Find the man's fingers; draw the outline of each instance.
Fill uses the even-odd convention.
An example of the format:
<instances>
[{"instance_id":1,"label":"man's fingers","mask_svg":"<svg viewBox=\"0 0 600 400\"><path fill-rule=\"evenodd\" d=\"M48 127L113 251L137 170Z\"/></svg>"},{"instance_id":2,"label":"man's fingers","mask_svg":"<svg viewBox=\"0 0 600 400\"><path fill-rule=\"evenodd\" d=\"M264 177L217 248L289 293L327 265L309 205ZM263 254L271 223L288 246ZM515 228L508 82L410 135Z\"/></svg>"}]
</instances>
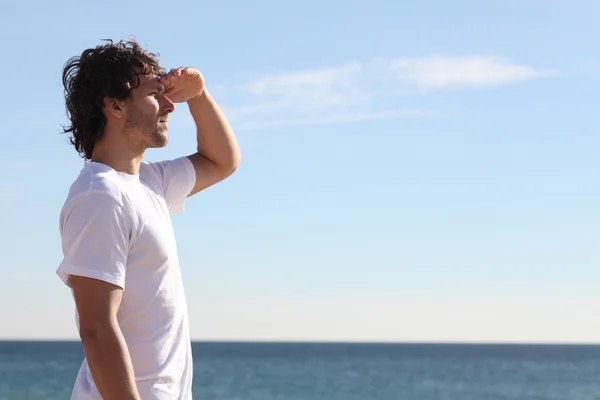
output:
<instances>
[{"instance_id":1,"label":"man's fingers","mask_svg":"<svg viewBox=\"0 0 600 400\"><path fill-rule=\"evenodd\" d=\"M171 69L168 73L158 79L165 87L171 86L177 79L194 75L196 71L190 67L180 67Z\"/></svg>"},{"instance_id":2,"label":"man's fingers","mask_svg":"<svg viewBox=\"0 0 600 400\"><path fill-rule=\"evenodd\" d=\"M164 75L159 78L159 82L163 83L161 84L166 84L170 83L170 76L171 75L168 74Z\"/></svg>"},{"instance_id":3,"label":"man's fingers","mask_svg":"<svg viewBox=\"0 0 600 400\"><path fill-rule=\"evenodd\" d=\"M168 73L164 75L161 79L167 79L167 80L180 77L182 75L188 75L192 72L190 67L178 67L180 68L175 68L171 69Z\"/></svg>"},{"instance_id":4,"label":"man's fingers","mask_svg":"<svg viewBox=\"0 0 600 400\"><path fill-rule=\"evenodd\" d=\"M159 80L161 81L168 82L174 78L178 77L180 74L181 73L177 70L179 69L171 69L166 75L162 76Z\"/></svg>"}]
</instances>

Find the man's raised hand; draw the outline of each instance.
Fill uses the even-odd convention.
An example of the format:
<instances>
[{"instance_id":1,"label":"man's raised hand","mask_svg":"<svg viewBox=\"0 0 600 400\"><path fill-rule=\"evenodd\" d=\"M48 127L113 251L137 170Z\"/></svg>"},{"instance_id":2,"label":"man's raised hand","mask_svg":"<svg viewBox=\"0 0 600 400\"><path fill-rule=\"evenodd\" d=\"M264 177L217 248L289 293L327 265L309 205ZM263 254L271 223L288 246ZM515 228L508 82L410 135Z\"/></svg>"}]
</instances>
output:
<instances>
[{"instance_id":1,"label":"man's raised hand","mask_svg":"<svg viewBox=\"0 0 600 400\"><path fill-rule=\"evenodd\" d=\"M174 103L181 103L202 95L205 88L205 81L203 75L198 69L190 67L182 67L180 68L172 69L169 73L159 78L159 81L164 85L165 91L165 95Z\"/></svg>"}]
</instances>

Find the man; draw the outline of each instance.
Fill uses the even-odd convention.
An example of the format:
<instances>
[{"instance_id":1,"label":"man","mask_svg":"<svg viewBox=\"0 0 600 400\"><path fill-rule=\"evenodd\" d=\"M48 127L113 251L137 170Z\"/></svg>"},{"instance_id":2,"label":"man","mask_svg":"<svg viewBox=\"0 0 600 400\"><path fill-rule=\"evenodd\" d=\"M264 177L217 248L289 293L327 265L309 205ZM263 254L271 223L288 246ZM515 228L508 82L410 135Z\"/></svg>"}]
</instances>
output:
<instances>
[{"instance_id":1,"label":"man","mask_svg":"<svg viewBox=\"0 0 600 400\"><path fill-rule=\"evenodd\" d=\"M237 142L228 123L206 88L202 74L196 68L178 68L165 73L155 55L144 50L134 41L114 43L108 40L107 44L86 50L65 65L63 73L67 111L71 124L64 129L71 137L71 142L86 161L84 166L71 187L60 215L60 229L64 258L56 272L72 291L77 311L77 322L85 357L76 379L71 398L75 400L99 399L110 400L192 399L192 359L187 310L170 213L183 213L186 198L230 176L238 167L241 157ZM168 143L168 117L175 109L174 103L186 102L196 124L198 149L195 154L161 162L142 161L146 149L163 147Z\"/></svg>"}]
</instances>

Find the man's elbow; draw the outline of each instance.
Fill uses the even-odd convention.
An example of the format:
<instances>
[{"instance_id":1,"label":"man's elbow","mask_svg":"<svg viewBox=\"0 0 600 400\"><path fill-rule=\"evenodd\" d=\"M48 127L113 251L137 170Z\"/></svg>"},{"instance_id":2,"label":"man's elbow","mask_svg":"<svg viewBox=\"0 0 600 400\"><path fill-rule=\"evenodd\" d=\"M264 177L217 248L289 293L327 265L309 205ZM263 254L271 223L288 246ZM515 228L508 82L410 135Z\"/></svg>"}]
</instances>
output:
<instances>
[{"instance_id":1,"label":"man's elbow","mask_svg":"<svg viewBox=\"0 0 600 400\"><path fill-rule=\"evenodd\" d=\"M221 170L223 171L223 175L226 177L230 176L236 172L239 167L242 158L241 153L238 149L237 151L233 152L230 158L224 162L221 163Z\"/></svg>"},{"instance_id":2,"label":"man's elbow","mask_svg":"<svg viewBox=\"0 0 600 400\"><path fill-rule=\"evenodd\" d=\"M230 168L231 174L235 173L239 167L239 166L241 163L242 157L240 152L238 151L232 161L230 165Z\"/></svg>"},{"instance_id":3,"label":"man's elbow","mask_svg":"<svg viewBox=\"0 0 600 400\"><path fill-rule=\"evenodd\" d=\"M104 342L108 340L112 340L116 335L117 330L114 322L107 319L100 319L95 321L86 323L80 322L79 331L79 335L81 340L84 345L88 344L92 345Z\"/></svg>"}]
</instances>

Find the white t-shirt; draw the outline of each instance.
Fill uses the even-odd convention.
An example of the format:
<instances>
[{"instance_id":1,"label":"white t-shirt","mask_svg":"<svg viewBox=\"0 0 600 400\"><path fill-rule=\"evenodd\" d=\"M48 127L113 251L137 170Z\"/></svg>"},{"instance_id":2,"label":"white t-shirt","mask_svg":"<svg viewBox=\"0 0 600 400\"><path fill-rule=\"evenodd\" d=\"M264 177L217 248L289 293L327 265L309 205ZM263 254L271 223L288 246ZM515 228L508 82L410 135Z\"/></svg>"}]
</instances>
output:
<instances>
[{"instance_id":1,"label":"white t-shirt","mask_svg":"<svg viewBox=\"0 0 600 400\"><path fill-rule=\"evenodd\" d=\"M155 162L142 162L138 176L121 173L101 163L88 162L72 185L60 215L60 230L64 258L57 270L57 274L66 285L70 286L70 275L79 275L102 280L124 288L122 300L117 317L131 356L138 390L143 400L192 400L192 358L186 302L170 213L183 213L185 201L195 182L195 172L190 160L186 156L174 160ZM85 358L76 378L71 400L101 400Z\"/></svg>"}]
</instances>

